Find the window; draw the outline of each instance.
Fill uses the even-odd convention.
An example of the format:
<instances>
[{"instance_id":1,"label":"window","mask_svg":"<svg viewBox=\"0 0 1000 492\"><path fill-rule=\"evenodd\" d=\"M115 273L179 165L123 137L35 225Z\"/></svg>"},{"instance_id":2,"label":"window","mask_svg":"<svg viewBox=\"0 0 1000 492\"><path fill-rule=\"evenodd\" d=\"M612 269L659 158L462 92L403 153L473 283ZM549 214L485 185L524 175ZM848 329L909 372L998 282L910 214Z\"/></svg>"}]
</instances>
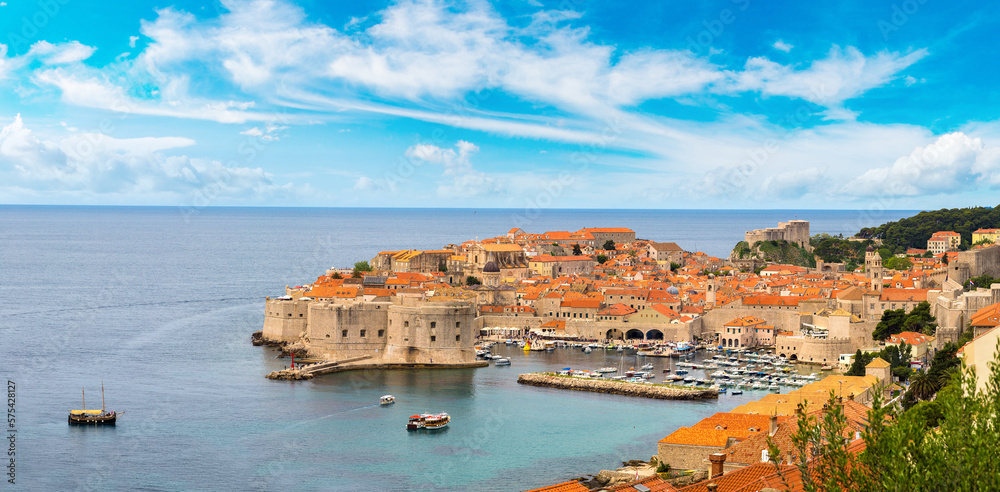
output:
<instances>
[{"instance_id":1,"label":"window","mask_svg":"<svg viewBox=\"0 0 1000 492\"><path fill-rule=\"evenodd\" d=\"M384 335L385 330L380 329L379 331L378 329L378 337L383 337Z\"/></svg>"},{"instance_id":2,"label":"window","mask_svg":"<svg viewBox=\"0 0 1000 492\"><path fill-rule=\"evenodd\" d=\"M360 337L366 337L366 330L362 329L361 331L360 329Z\"/></svg>"},{"instance_id":3,"label":"window","mask_svg":"<svg viewBox=\"0 0 1000 492\"><path fill-rule=\"evenodd\" d=\"M300 313L300 317L303 317L305 315L302 313Z\"/></svg>"},{"instance_id":4,"label":"window","mask_svg":"<svg viewBox=\"0 0 1000 492\"><path fill-rule=\"evenodd\" d=\"M409 327L409 323L408 321L404 321L404 327Z\"/></svg>"},{"instance_id":5,"label":"window","mask_svg":"<svg viewBox=\"0 0 1000 492\"><path fill-rule=\"evenodd\" d=\"M436 336L433 336L433 334L430 338L431 343L432 342L436 341Z\"/></svg>"},{"instance_id":6,"label":"window","mask_svg":"<svg viewBox=\"0 0 1000 492\"><path fill-rule=\"evenodd\" d=\"M326 333L325 338L330 338L330 336L331 335L327 334Z\"/></svg>"},{"instance_id":7,"label":"window","mask_svg":"<svg viewBox=\"0 0 1000 492\"><path fill-rule=\"evenodd\" d=\"M456 322L455 326L456 328L460 328L460 322Z\"/></svg>"},{"instance_id":8,"label":"window","mask_svg":"<svg viewBox=\"0 0 1000 492\"><path fill-rule=\"evenodd\" d=\"M348 330L344 329L346 330L342 330L342 337L347 337L348 335Z\"/></svg>"},{"instance_id":9,"label":"window","mask_svg":"<svg viewBox=\"0 0 1000 492\"><path fill-rule=\"evenodd\" d=\"M436 328L436 322L431 321L433 322L430 323L430 327L432 328Z\"/></svg>"},{"instance_id":10,"label":"window","mask_svg":"<svg viewBox=\"0 0 1000 492\"><path fill-rule=\"evenodd\" d=\"M456 341L460 341L460 335L456 335L455 339Z\"/></svg>"}]
</instances>

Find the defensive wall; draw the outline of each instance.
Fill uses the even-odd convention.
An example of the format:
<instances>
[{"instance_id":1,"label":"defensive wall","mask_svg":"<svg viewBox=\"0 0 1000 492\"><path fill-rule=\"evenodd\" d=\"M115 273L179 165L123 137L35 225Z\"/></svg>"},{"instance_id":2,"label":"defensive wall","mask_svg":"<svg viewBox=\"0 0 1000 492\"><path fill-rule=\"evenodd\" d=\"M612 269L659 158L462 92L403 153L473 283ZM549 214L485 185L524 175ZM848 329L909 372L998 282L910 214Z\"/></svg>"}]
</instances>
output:
<instances>
[{"instance_id":1,"label":"defensive wall","mask_svg":"<svg viewBox=\"0 0 1000 492\"><path fill-rule=\"evenodd\" d=\"M477 333L475 309L471 304L454 302L426 303L412 299L396 298L391 302L367 302L354 300L341 302L290 300L265 299L265 318L262 340L274 343L303 343L310 357L329 359L341 359L368 355L372 356L371 364L459 364L475 360L474 345Z\"/></svg>"},{"instance_id":2,"label":"defensive wall","mask_svg":"<svg viewBox=\"0 0 1000 492\"><path fill-rule=\"evenodd\" d=\"M973 277L984 275L989 275L993 277L1000 277L1000 245L993 245L985 247L972 249L958 253L956 258L949 266L949 279L953 280L960 284Z\"/></svg>"}]
</instances>

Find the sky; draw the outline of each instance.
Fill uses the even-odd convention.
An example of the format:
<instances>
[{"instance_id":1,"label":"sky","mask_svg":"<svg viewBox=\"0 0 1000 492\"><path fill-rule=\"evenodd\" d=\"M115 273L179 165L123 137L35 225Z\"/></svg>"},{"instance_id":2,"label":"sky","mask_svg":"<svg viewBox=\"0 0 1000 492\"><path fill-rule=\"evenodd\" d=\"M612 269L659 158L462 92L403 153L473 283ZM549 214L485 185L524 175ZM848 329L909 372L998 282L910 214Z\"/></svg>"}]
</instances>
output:
<instances>
[{"instance_id":1,"label":"sky","mask_svg":"<svg viewBox=\"0 0 1000 492\"><path fill-rule=\"evenodd\" d=\"M998 58L1000 18L989 3L932 0L803 2L746 0L640 2L512 0L502 2L225 0L221 2L160 1L0 0L0 203L216 206L415 207L923 210L996 204L1000 182L1000 65Z\"/></svg>"}]
</instances>

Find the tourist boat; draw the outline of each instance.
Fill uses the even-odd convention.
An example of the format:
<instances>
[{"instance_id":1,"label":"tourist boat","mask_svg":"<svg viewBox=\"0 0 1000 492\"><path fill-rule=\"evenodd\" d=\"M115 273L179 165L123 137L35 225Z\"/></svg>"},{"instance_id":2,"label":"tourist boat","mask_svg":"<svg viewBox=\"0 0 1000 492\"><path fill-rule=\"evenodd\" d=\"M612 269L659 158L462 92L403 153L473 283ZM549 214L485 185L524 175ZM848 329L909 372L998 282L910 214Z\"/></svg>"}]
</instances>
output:
<instances>
[{"instance_id":1,"label":"tourist boat","mask_svg":"<svg viewBox=\"0 0 1000 492\"><path fill-rule=\"evenodd\" d=\"M395 397L392 395L385 395L380 398L380 405L389 405L395 403Z\"/></svg>"},{"instance_id":2,"label":"tourist boat","mask_svg":"<svg viewBox=\"0 0 1000 492\"><path fill-rule=\"evenodd\" d=\"M85 398L85 393L82 389L83 405L83 410L71 410L68 417L68 424L105 425L116 425L117 413L114 411L106 411L104 401L104 389L102 384L102 410L90 410L86 409Z\"/></svg>"},{"instance_id":3,"label":"tourist boat","mask_svg":"<svg viewBox=\"0 0 1000 492\"><path fill-rule=\"evenodd\" d=\"M438 430L447 427L450 421L450 416L446 413L441 413L437 414L429 415L424 419L424 428L428 430Z\"/></svg>"},{"instance_id":4,"label":"tourist boat","mask_svg":"<svg viewBox=\"0 0 1000 492\"><path fill-rule=\"evenodd\" d=\"M495 360L495 365L498 366L507 366L511 365L511 362L509 358L500 358Z\"/></svg>"},{"instance_id":5,"label":"tourist boat","mask_svg":"<svg viewBox=\"0 0 1000 492\"><path fill-rule=\"evenodd\" d=\"M423 429L426 423L426 419L431 416L428 414L421 414L417 415L411 415L406 426L407 430L414 430Z\"/></svg>"}]
</instances>

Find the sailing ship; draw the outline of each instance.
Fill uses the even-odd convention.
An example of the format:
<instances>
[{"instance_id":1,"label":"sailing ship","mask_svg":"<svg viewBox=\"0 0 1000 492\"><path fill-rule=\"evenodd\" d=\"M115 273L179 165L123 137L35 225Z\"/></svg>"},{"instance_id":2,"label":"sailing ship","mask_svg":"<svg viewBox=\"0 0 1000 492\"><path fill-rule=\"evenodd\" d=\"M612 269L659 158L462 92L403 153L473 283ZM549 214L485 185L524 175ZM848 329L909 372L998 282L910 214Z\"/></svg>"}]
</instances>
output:
<instances>
[{"instance_id":1,"label":"sailing ship","mask_svg":"<svg viewBox=\"0 0 1000 492\"><path fill-rule=\"evenodd\" d=\"M83 405L82 410L70 410L68 421L69 424L99 425L116 425L117 413L114 411L107 411L105 407L104 396L104 388L102 382L102 410L90 410L86 409L85 398L85 393L82 389Z\"/></svg>"}]
</instances>

